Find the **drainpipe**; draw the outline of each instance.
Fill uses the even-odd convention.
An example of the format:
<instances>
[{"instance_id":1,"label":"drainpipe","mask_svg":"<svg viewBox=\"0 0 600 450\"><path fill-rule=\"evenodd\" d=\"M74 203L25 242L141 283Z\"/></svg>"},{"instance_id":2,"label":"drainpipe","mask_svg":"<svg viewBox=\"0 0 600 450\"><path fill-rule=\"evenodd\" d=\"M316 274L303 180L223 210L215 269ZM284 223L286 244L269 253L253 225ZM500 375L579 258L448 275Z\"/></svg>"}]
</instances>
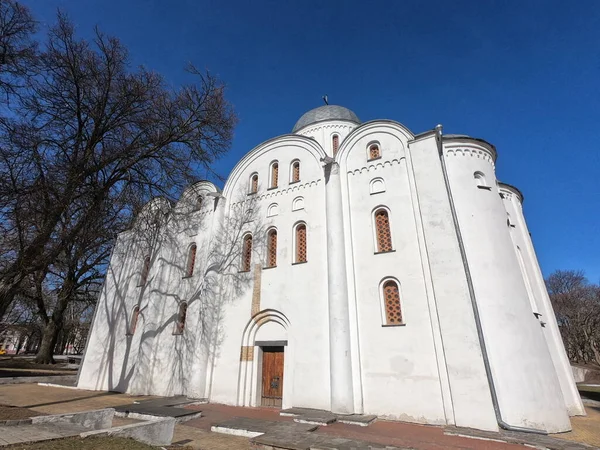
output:
<instances>
[{"instance_id":1,"label":"drainpipe","mask_svg":"<svg viewBox=\"0 0 600 450\"><path fill-rule=\"evenodd\" d=\"M443 153L442 138L442 125L440 124L435 127L438 152L441 164L447 194L449 201L454 227L455 228L463 265L465 272L469 293L474 315L477 332L487 378L489 386L495 414L498 425L505 430L520 432L533 433L547 435L547 431L536 429L510 425L503 420L501 414L495 384L493 379L487 350L483 334L480 315L474 289L471 275L464 244L458 221L454 202L451 190L445 161Z\"/></svg>"}]
</instances>

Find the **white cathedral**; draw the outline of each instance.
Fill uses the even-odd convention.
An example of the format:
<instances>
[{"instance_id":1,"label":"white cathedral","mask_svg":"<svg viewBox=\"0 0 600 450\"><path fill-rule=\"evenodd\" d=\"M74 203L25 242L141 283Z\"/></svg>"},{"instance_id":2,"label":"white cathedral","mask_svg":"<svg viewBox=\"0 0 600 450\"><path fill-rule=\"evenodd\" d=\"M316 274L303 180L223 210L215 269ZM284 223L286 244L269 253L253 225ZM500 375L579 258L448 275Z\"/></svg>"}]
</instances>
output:
<instances>
[{"instance_id":1,"label":"white cathedral","mask_svg":"<svg viewBox=\"0 0 600 450\"><path fill-rule=\"evenodd\" d=\"M188 187L176 204L157 197L144 208L134 227L118 236L96 311L78 381L78 388L165 396L182 395L230 405L315 408L342 414L372 414L387 419L492 430L507 429L550 433L571 430L569 416L584 414L522 210L523 195L516 187L496 181L496 148L486 141L463 135L443 135L441 126L417 135L393 119L362 122L347 108L327 104L303 114L290 133L273 138L252 149L236 165L222 189L205 180Z\"/></svg>"}]
</instances>

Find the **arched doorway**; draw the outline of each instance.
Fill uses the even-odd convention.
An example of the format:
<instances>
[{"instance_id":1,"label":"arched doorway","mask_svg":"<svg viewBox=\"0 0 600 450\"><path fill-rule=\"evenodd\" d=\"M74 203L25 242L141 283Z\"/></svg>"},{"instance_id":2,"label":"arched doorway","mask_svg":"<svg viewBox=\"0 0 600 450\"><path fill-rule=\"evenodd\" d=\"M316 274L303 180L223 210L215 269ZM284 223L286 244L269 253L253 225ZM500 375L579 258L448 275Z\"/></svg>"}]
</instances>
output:
<instances>
[{"instance_id":1,"label":"arched doorway","mask_svg":"<svg viewBox=\"0 0 600 450\"><path fill-rule=\"evenodd\" d=\"M293 367L291 363L291 347L288 343L288 334L289 322L283 314L275 310L263 310L255 315L246 326L242 341L242 345L238 391L238 405L247 406L289 407L291 403L291 383Z\"/></svg>"}]
</instances>

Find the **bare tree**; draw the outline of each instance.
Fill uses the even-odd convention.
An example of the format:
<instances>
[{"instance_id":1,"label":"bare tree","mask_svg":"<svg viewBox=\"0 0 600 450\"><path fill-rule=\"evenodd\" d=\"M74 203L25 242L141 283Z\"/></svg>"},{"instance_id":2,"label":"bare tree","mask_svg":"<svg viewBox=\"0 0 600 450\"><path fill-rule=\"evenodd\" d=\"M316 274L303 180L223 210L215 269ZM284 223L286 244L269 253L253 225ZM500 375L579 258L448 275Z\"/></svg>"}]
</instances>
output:
<instances>
[{"instance_id":1,"label":"bare tree","mask_svg":"<svg viewBox=\"0 0 600 450\"><path fill-rule=\"evenodd\" d=\"M600 286L588 282L582 271L569 270L565 271L558 270L551 274L546 281L548 290L555 312L563 340L570 360L574 362L585 363L594 362L600 365Z\"/></svg>"},{"instance_id":2,"label":"bare tree","mask_svg":"<svg viewBox=\"0 0 600 450\"><path fill-rule=\"evenodd\" d=\"M57 263L74 255L82 255L80 248L87 230L94 229L99 214L107 212L114 221L101 221L112 236L122 229L141 204L158 195L173 197L196 178L200 169L210 170L211 163L229 148L236 119L231 107L225 99L223 84L209 73L202 73L192 67L188 70L197 82L175 90L168 89L160 76L143 68L131 69L126 50L116 38L106 36L97 30L92 41L77 38L71 22L59 13L57 25L51 29L45 47L39 54L38 74L28 79L26 88L17 98L10 118L0 124L0 260L0 318L33 274L48 274ZM62 285L58 288L58 298L73 298L74 272L62 276ZM48 323L59 329L67 300L59 302ZM53 347L52 338L41 346L46 355L39 362L52 362L47 356ZM45 305L40 305L40 314L44 317ZM115 215L113 204L119 205ZM56 329L50 332L56 337Z\"/></svg>"},{"instance_id":3,"label":"bare tree","mask_svg":"<svg viewBox=\"0 0 600 450\"><path fill-rule=\"evenodd\" d=\"M31 72L36 53L36 42L31 38L36 29L36 24L28 8L13 0L0 0L0 90L6 99L16 92L18 88L23 86L24 82L23 77Z\"/></svg>"}]
</instances>

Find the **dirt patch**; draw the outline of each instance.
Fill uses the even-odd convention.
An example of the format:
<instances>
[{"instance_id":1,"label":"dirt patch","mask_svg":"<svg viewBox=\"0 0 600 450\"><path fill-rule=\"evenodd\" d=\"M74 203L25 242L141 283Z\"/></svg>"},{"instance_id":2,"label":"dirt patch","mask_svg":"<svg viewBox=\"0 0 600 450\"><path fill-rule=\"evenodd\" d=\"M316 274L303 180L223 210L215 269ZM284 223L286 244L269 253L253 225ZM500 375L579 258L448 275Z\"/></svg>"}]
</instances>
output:
<instances>
[{"instance_id":1,"label":"dirt patch","mask_svg":"<svg viewBox=\"0 0 600 450\"><path fill-rule=\"evenodd\" d=\"M20 420L25 419L36 416L45 415L45 414L25 408L4 405L0 405L0 420Z\"/></svg>"},{"instance_id":2,"label":"dirt patch","mask_svg":"<svg viewBox=\"0 0 600 450\"><path fill-rule=\"evenodd\" d=\"M156 447L141 443L134 440L126 438L100 437L90 437L85 439L79 438L71 438L27 444L16 444L4 448L12 450L155 450L161 447ZM192 447L166 447L167 449L192 450Z\"/></svg>"}]
</instances>

